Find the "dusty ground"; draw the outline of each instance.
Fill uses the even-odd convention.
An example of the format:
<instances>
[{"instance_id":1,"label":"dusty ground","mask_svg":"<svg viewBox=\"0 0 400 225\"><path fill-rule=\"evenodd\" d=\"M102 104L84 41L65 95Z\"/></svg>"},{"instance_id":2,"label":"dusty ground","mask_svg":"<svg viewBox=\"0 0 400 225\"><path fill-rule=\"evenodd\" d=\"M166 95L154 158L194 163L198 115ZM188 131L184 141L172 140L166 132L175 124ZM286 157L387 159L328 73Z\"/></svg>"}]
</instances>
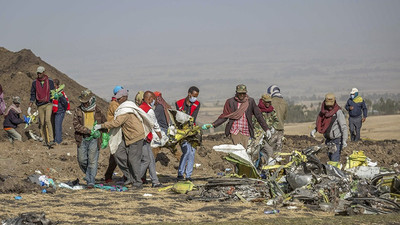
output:
<instances>
[{"instance_id":1,"label":"dusty ground","mask_svg":"<svg viewBox=\"0 0 400 225\"><path fill-rule=\"evenodd\" d=\"M5 142L0 143L0 171L2 176L12 176L4 182L0 182L0 211L0 219L14 217L23 212L37 212L44 211L49 219L65 224L116 224L139 223L182 223L186 224L190 222L201 223L243 223L247 224L270 223L277 223L290 224L294 222L302 224L314 223L325 224L327 220L337 223L348 223L349 217L333 217L333 213L326 213L306 208L295 210L281 209L281 213L274 215L265 215L263 211L271 208L264 203L220 202L202 202L187 199L187 195L180 195L167 191L159 192L148 185L141 191L113 192L98 189L74 191L58 188L53 194L40 192L43 188L23 182L23 179L39 170L43 173L59 181L68 181L83 177L76 160L76 144L71 140L67 140L64 145L57 146L53 149L48 149L33 141L29 140L23 143L12 144ZM197 151L196 162L201 165L194 170L194 184L203 184L207 178L216 177L218 172L232 166L221 158L225 155L211 150L212 146L224 143L230 143L230 140L219 134L206 137L201 148ZM400 159L399 142L395 141L367 141L356 144L350 143L349 147L344 151L343 156L350 154L354 150L363 150L374 161L378 161L380 166L391 166ZM157 168L162 183L169 185L175 182L177 161L176 157L164 148L158 156ZM296 149L301 149L320 142L306 136L288 136L283 148L286 152ZM372 220L365 217L351 217L352 224L357 223L389 223L394 224L399 221L400 216L388 215L390 216L374 216ZM100 184L108 162L108 149L101 150L97 179ZM319 158L326 160L326 155L321 153ZM18 195L22 196L21 201L13 198ZM151 197L143 197L145 193L153 194ZM122 173L117 169L117 177Z\"/></svg>"}]
</instances>

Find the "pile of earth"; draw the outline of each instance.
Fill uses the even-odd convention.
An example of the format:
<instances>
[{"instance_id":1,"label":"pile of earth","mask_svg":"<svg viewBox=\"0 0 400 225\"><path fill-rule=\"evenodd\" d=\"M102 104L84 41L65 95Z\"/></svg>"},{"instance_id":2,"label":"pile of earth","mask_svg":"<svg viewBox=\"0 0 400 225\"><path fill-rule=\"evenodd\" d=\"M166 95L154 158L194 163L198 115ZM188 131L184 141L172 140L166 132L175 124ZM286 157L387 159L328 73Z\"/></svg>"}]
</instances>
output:
<instances>
[{"instance_id":1,"label":"pile of earth","mask_svg":"<svg viewBox=\"0 0 400 225\"><path fill-rule=\"evenodd\" d=\"M65 91L70 101L72 111L74 109L80 104L78 98L82 90L87 89L70 78L66 75L44 61L39 57L33 54L31 50L26 49L16 52L12 52L0 46L0 84L2 85L4 94L4 99L7 105L8 106L12 104L12 96L20 96L22 101L21 106L24 115L25 114L30 100L30 93L32 81L37 78L36 72L37 66L44 66L46 70L46 74L53 79L59 79L62 84L65 84ZM73 128L71 128L72 120L72 116L67 115L64 121L63 128L65 136L73 137ZM97 96L97 103L102 109L106 109L108 105L106 101ZM5 131L0 136L0 141L6 140ZM18 130L21 134L25 133L21 125ZM3 124L4 117L0 116L0 124ZM36 132L37 130L37 126L31 126ZM26 140L27 136L23 135L23 139ZM36 106L32 110L36 110Z\"/></svg>"}]
</instances>

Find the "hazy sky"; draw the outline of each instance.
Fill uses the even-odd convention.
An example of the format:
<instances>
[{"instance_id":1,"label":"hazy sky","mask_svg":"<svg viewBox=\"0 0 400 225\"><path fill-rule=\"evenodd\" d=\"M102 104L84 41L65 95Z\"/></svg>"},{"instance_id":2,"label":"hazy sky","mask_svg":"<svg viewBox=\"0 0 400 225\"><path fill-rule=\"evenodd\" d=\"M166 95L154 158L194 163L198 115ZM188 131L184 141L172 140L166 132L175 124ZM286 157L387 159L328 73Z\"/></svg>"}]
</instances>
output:
<instances>
[{"instance_id":1,"label":"hazy sky","mask_svg":"<svg viewBox=\"0 0 400 225\"><path fill-rule=\"evenodd\" d=\"M229 79L229 70L226 65L259 62L307 62L331 60L352 60L365 62L389 60L396 63L400 62L400 1L387 1L383 0L363 1L266 1L236 0L160 1L104 1L98 0L72 1L38 0L32 1L0 0L0 45L12 51L28 48L43 59L80 83L92 89L103 97L108 97L114 85L122 83L129 78L128 86L133 89L144 88L151 88L151 81L159 79L166 74L193 84L206 73L216 78ZM186 86L177 88L184 95L187 90ZM157 84L155 88L166 92L162 85ZM216 68L209 71L204 68Z\"/></svg>"}]
</instances>

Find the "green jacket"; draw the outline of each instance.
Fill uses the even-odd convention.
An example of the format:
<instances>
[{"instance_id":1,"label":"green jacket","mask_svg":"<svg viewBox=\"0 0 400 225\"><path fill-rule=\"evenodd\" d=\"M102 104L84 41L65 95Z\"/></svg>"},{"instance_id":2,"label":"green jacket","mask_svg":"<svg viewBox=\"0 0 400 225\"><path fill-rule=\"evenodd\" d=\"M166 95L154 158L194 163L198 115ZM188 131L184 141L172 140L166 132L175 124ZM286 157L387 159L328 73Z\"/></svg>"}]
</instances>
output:
<instances>
[{"instance_id":1,"label":"green jacket","mask_svg":"<svg viewBox=\"0 0 400 225\"><path fill-rule=\"evenodd\" d=\"M279 123L279 121L275 110L269 113L263 112L262 111L262 115L267 124L269 128L274 127L272 128L277 129L277 127ZM255 128L255 130L262 130L262 128L258 123L255 117L253 117L253 124Z\"/></svg>"},{"instance_id":2,"label":"green jacket","mask_svg":"<svg viewBox=\"0 0 400 225\"><path fill-rule=\"evenodd\" d=\"M284 121L285 121L287 116L288 106L287 102L282 98L276 97L272 97L272 99L271 103L275 110L279 121L277 125L276 130L284 130Z\"/></svg>"}]
</instances>

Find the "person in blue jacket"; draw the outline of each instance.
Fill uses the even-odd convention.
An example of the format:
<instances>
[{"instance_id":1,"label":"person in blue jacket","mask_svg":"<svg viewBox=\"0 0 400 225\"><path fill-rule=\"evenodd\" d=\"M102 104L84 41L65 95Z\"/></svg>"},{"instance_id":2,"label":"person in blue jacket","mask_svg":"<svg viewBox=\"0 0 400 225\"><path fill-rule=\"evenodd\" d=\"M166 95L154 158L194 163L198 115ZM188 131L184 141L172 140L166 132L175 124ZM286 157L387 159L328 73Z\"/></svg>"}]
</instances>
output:
<instances>
[{"instance_id":1,"label":"person in blue jacket","mask_svg":"<svg viewBox=\"0 0 400 225\"><path fill-rule=\"evenodd\" d=\"M349 128L351 136L351 141L352 141L356 142L360 140L360 133L362 125L365 121L367 116L368 111L365 102L359 94L358 90L357 88L353 88L350 93L350 97L347 102L345 108L348 111L349 115Z\"/></svg>"}]
</instances>

